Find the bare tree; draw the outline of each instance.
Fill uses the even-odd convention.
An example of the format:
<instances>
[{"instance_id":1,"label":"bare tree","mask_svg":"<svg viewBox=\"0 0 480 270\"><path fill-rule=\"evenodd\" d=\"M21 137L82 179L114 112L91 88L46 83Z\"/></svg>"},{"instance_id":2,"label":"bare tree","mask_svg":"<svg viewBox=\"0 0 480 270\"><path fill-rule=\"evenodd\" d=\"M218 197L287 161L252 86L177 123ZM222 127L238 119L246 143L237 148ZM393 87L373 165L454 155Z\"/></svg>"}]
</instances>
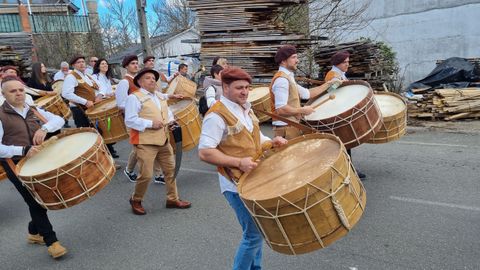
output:
<instances>
[{"instance_id":1,"label":"bare tree","mask_svg":"<svg viewBox=\"0 0 480 270\"><path fill-rule=\"evenodd\" d=\"M193 11L187 6L187 0L170 0L165 3L161 1L157 1L152 4L152 8L156 17L155 24L151 27L153 27L155 33L180 32L187 29L192 27L195 23L195 15Z\"/></svg>"}]
</instances>

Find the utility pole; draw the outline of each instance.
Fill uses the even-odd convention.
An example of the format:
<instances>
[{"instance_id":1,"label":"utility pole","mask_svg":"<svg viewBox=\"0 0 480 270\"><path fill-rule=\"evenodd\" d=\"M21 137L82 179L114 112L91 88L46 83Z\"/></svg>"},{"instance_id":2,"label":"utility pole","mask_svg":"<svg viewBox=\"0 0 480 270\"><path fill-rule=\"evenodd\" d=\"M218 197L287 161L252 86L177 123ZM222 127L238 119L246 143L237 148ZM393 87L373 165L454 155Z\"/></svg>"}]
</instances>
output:
<instances>
[{"instance_id":1,"label":"utility pole","mask_svg":"<svg viewBox=\"0 0 480 270\"><path fill-rule=\"evenodd\" d=\"M149 56L147 55L152 55L152 51L149 37L148 32L148 26L147 26L145 10L147 4L146 1L148 0L136 0L137 13L139 24L140 33L143 52L144 57Z\"/></svg>"}]
</instances>

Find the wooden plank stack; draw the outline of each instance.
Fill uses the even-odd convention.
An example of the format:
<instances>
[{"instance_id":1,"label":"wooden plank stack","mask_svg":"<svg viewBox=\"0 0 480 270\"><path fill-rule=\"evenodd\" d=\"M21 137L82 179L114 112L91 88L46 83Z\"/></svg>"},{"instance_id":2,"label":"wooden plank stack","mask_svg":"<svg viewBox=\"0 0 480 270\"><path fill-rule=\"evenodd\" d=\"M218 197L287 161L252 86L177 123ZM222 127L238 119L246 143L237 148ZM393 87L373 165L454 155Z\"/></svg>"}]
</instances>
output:
<instances>
[{"instance_id":1,"label":"wooden plank stack","mask_svg":"<svg viewBox=\"0 0 480 270\"><path fill-rule=\"evenodd\" d=\"M18 33L0 33L0 65L13 65L19 67L21 74L24 74L27 67L31 66L32 62L31 58L33 45L32 44L32 35L24 32L20 32Z\"/></svg>"},{"instance_id":2,"label":"wooden plank stack","mask_svg":"<svg viewBox=\"0 0 480 270\"><path fill-rule=\"evenodd\" d=\"M196 0L188 1L189 7L196 11L199 29L201 33L201 60L207 67L211 65L213 58L217 56L227 58L231 65L240 66L256 78L270 78L278 67L274 62L274 56L278 48L285 43L295 44L300 52L311 44L311 40L301 34L287 32L281 22L276 21L277 16L283 7L296 4L306 3L306 0L275 0L271 1L259 0Z\"/></svg>"},{"instance_id":3,"label":"wooden plank stack","mask_svg":"<svg viewBox=\"0 0 480 270\"><path fill-rule=\"evenodd\" d=\"M386 56L383 52L379 43L374 43L370 41L357 41L355 42L351 42L319 47L315 53L315 61L320 67L319 75L322 80L331 68L330 59L337 52L343 50L349 51L350 55L350 66L346 75L349 79L363 80L368 81L374 90L383 91L383 84L387 82L391 82L393 77L393 65L392 61L387 60Z\"/></svg>"},{"instance_id":4,"label":"wooden plank stack","mask_svg":"<svg viewBox=\"0 0 480 270\"><path fill-rule=\"evenodd\" d=\"M451 88L447 89L439 89L423 94L423 98L416 100L410 99L408 103L408 113L410 118L420 118L432 120L451 120L473 118L478 119L480 116L480 88Z\"/></svg>"}]
</instances>

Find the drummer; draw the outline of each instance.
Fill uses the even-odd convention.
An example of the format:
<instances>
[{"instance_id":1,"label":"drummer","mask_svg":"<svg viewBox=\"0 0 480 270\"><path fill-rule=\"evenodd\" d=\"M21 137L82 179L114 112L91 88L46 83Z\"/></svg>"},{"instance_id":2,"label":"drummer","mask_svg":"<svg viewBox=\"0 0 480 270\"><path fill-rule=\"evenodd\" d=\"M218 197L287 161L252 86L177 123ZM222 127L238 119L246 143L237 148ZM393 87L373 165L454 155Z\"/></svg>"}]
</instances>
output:
<instances>
[{"instance_id":1,"label":"drummer","mask_svg":"<svg viewBox=\"0 0 480 270\"><path fill-rule=\"evenodd\" d=\"M247 102L250 85L252 81L250 75L240 68L230 67L222 71L223 96L213 105L204 118L199 146L199 156L201 160L217 166L221 192L233 209L242 228L243 236L234 259L233 269L261 269L262 249L262 237L248 211L240 199L236 187L239 176L245 172L249 172L257 166L254 158L262 152L262 147L270 142L269 138L263 135L260 129L258 120L251 109L251 104ZM286 144L287 140L276 136L271 142L275 147Z\"/></svg>"},{"instance_id":2,"label":"drummer","mask_svg":"<svg viewBox=\"0 0 480 270\"><path fill-rule=\"evenodd\" d=\"M3 78L11 77L14 77L23 84L24 84L18 76L18 70L16 67L12 66L5 66L1 68L0 79L0 86ZM26 99L26 103L31 106L34 106L34 102L32 97L29 94L25 93ZM2 88L0 87L0 106L2 105L5 100L5 99L2 94L1 91Z\"/></svg>"},{"instance_id":3,"label":"drummer","mask_svg":"<svg viewBox=\"0 0 480 270\"><path fill-rule=\"evenodd\" d=\"M348 51L340 51L336 53L331 57L331 62L332 66L331 70L327 73L325 77L325 81L336 80L348 80L345 74L348 71L350 59L349 60L350 55ZM366 175L358 170L357 169L357 173L359 177L363 180L366 178ZM348 149L347 152L350 156L351 158L351 149Z\"/></svg>"},{"instance_id":4,"label":"drummer","mask_svg":"<svg viewBox=\"0 0 480 270\"><path fill-rule=\"evenodd\" d=\"M32 244L45 245L48 247L48 252L53 258L57 258L61 257L67 253L66 248L62 246L58 240L47 215L47 210L40 206L16 176L13 169L14 163L18 163L21 158L25 156L30 156L38 151L38 147L44 140L47 134L59 130L63 125L65 121L61 117L45 111L41 109L35 109L29 106L25 101L25 91L23 83L14 77L7 77L1 82L2 89L2 93L6 100L0 108L0 158L1 164L5 170L9 179L23 198L29 207L30 215L32 219L28 226L27 242ZM40 118L43 124L39 123Z\"/></svg>"},{"instance_id":5,"label":"drummer","mask_svg":"<svg viewBox=\"0 0 480 270\"><path fill-rule=\"evenodd\" d=\"M70 64L75 68L72 72L66 76L62 88L62 97L69 100L70 108L72 112L75 124L78 127L90 127L90 122L85 113L85 110L94 106L94 103L102 100L102 96L99 92L99 87L92 77L86 73L85 56L77 55L70 60Z\"/></svg>"},{"instance_id":6,"label":"drummer","mask_svg":"<svg viewBox=\"0 0 480 270\"><path fill-rule=\"evenodd\" d=\"M156 88L156 83L160 76L158 72L152 69L143 69L134 77L134 84L140 89L127 97L125 108L125 122L130 131L130 141L133 145L138 159L139 167L139 176L137 179L134 192L130 198L130 203L134 214L139 215L145 215L146 212L142 205L142 201L147 190L149 182L153 175L154 165L155 161L159 162L165 175L166 188L167 194L166 207L183 209L191 207L191 202L180 200L178 196L176 182L174 177L175 163L173 149L168 141L169 131L169 124L173 123L174 119L173 114L168 106L164 97L157 93Z\"/></svg>"},{"instance_id":7,"label":"drummer","mask_svg":"<svg viewBox=\"0 0 480 270\"><path fill-rule=\"evenodd\" d=\"M297 69L297 66L299 62L297 52L295 47L291 45L284 45L278 49L275 58L275 62L279 65L279 69L271 81L270 88L272 111L281 116L285 117L298 123L303 115L308 115L314 112L313 106L301 106L300 99L313 99L327 90L335 81L330 81L310 90L303 87L297 84L294 77L294 73ZM275 136L279 136L290 139L301 135L301 131L294 127L290 126L286 123L275 119L272 123Z\"/></svg>"}]
</instances>

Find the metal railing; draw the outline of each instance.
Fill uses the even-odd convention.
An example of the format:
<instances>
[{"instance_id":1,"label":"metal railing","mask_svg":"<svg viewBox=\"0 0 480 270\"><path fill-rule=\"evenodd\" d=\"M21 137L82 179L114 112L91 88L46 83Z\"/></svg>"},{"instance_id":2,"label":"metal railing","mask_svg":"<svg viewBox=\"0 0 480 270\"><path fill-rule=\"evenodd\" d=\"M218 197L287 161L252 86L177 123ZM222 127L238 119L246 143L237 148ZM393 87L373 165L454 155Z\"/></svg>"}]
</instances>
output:
<instances>
[{"instance_id":1,"label":"metal railing","mask_svg":"<svg viewBox=\"0 0 480 270\"><path fill-rule=\"evenodd\" d=\"M0 33L20 32L24 31L23 30L21 22L20 17L18 14L0 14Z\"/></svg>"},{"instance_id":2,"label":"metal railing","mask_svg":"<svg viewBox=\"0 0 480 270\"><path fill-rule=\"evenodd\" d=\"M88 19L88 16L64 15L30 15L30 21L32 28L32 33L62 32L90 32L90 27Z\"/></svg>"}]
</instances>

